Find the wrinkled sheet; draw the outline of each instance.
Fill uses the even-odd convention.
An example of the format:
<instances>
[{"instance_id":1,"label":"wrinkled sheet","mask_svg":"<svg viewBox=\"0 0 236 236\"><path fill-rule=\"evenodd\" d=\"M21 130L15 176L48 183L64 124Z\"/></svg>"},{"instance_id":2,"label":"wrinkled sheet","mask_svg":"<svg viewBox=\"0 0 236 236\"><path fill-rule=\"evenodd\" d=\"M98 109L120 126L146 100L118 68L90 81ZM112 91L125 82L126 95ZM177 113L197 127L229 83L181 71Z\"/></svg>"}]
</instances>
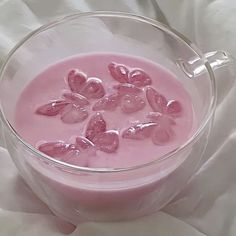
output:
<instances>
[{"instance_id":1,"label":"wrinkled sheet","mask_svg":"<svg viewBox=\"0 0 236 236\"><path fill-rule=\"evenodd\" d=\"M234 87L224 94L224 99L218 106L211 136L200 167L180 194L160 212L134 221L114 223L84 223L76 227L72 226L52 215L48 209L31 191L18 175L17 171L8 154L4 148L0 148L0 236L27 236L48 235L52 236L65 235L92 236L125 235L170 236L201 236L205 235L212 236L236 236L236 228L236 135L235 131L236 127L236 88ZM0 0L0 64L12 47L23 37L32 30L53 19L76 11L107 10L123 11L136 13L168 23L184 34L194 42L205 52L220 49L226 50L236 56L236 46L235 42L236 36L236 2L232 0L161 0L157 1L141 0L118 1L114 0L39 0ZM224 84L227 84L227 77L220 74L218 79L222 81L219 91L225 90Z\"/></svg>"}]
</instances>

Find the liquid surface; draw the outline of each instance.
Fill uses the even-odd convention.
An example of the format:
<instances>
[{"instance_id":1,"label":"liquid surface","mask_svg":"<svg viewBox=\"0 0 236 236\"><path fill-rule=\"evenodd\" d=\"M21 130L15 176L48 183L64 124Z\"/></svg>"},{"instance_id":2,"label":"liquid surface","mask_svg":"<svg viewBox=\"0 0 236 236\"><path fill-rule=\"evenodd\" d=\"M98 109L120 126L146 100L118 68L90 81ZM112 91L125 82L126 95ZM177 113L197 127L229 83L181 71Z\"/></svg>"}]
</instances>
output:
<instances>
[{"instance_id":1,"label":"liquid surface","mask_svg":"<svg viewBox=\"0 0 236 236\"><path fill-rule=\"evenodd\" d=\"M193 113L191 100L189 95L183 87L172 74L160 66L140 58L114 54L89 54L71 58L49 67L30 82L23 91L17 103L15 114L15 129L25 140L43 152L55 158L75 165L98 168L113 167L113 168L134 166L146 163L159 158L184 143L192 133Z\"/></svg>"}]
</instances>

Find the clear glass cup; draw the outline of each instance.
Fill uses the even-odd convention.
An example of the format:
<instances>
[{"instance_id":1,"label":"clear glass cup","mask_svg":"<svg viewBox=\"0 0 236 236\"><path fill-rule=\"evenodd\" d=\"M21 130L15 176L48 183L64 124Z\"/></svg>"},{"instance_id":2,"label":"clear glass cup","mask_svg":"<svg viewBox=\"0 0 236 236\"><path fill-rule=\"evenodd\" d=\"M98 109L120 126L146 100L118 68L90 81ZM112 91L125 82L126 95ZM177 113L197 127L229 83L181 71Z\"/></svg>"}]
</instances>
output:
<instances>
[{"instance_id":1,"label":"clear glass cup","mask_svg":"<svg viewBox=\"0 0 236 236\"><path fill-rule=\"evenodd\" d=\"M8 150L21 175L36 194L57 215L74 224L83 221L110 221L132 219L155 212L168 203L183 187L190 178L196 169L206 146L217 102L224 94L217 96L217 88L213 70L220 68L225 68L225 74L229 73L227 82L232 86L233 60L226 52L212 52L204 55L187 39L182 35L156 21L142 17L124 13L104 12L96 12L92 13L81 13L69 16L40 28L29 35L14 48L8 56L0 74L0 91L2 130L5 146ZM147 164L126 168L90 168L74 166L54 159L40 152L29 144L25 142L23 137L20 137L14 129L14 112L17 100L23 89L36 75L49 66L65 58L84 53L93 53L96 52L108 52L128 54L148 59L163 66L173 72L191 96L196 118L196 127L192 136L181 146Z\"/></svg>"}]
</instances>

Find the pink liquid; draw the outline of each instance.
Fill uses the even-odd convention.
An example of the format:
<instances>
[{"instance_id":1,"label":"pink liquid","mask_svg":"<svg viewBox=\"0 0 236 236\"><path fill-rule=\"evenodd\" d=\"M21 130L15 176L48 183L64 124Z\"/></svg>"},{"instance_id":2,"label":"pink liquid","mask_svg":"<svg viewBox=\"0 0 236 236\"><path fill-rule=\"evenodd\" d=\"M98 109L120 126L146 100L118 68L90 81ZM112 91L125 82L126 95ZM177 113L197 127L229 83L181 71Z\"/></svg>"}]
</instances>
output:
<instances>
[{"instance_id":1,"label":"pink liquid","mask_svg":"<svg viewBox=\"0 0 236 236\"><path fill-rule=\"evenodd\" d=\"M68 85L67 76L69 71L73 68L77 68L85 73L89 77L95 77L101 80L106 94L113 94L116 90L112 87L119 84L112 76L107 66L112 62L123 64L130 68L139 68L146 72L150 77L152 81L151 87L154 88L168 100L175 100L179 102L182 108L181 115L172 119L176 124L170 125L173 132L171 141L161 145L154 145L151 138L146 138L142 140L135 140L122 138L122 133L128 128L138 124L150 121L147 116L153 110L150 106L145 95L145 90L149 86L142 86L142 92L137 96L145 102L144 108L136 112L125 114L119 106L113 111L100 111L106 122L107 130L115 130L119 135L119 147L115 152L109 153L97 150L95 154L82 157L78 156L77 161L68 161L69 163L89 167L126 167L138 165L146 163L158 158L176 148L183 143L191 134L193 119L193 111L190 97L181 84L175 79L174 75L158 65L142 59L128 56L112 54L92 54L71 58L51 66L36 77L24 90L19 100L16 108L15 127L18 133L28 142L36 147L44 142L48 142L63 141L67 143L75 143L75 138L79 136L85 136L86 127L90 119L97 112L92 110L94 103L100 99L88 99L90 104L86 109L89 117L83 121L72 124L63 123L59 115L55 116L45 116L39 115L35 112L39 106L46 104L52 100L61 100L64 92L71 92Z\"/></svg>"},{"instance_id":2,"label":"pink liquid","mask_svg":"<svg viewBox=\"0 0 236 236\"><path fill-rule=\"evenodd\" d=\"M152 84L141 87L142 91L138 96L145 102L145 106L134 112L130 113L123 112L121 103L112 111L100 111L107 125L106 130L112 130L118 134L119 142L118 148L110 153L98 148L94 153L81 152L74 158L64 160L69 163L89 167L128 167L143 164L159 158L184 143L193 131L193 113L191 100L189 95L182 85L176 79L174 75L157 64L138 58L123 55L109 54L91 54L72 58L51 66L36 77L24 90L18 101L15 114L15 129L29 143L36 147L45 142L62 141L69 144L75 144L76 137L86 136L86 130L91 117L98 111L93 111L94 104L100 99L88 99L90 104L86 108L88 116L84 121L71 124L63 122L60 114L53 116L38 115L36 109L52 100L62 99L64 91L71 92L68 83L67 77L70 70L76 68L84 72L89 77L95 77L101 80L106 94L113 94L115 90L113 86L121 83L114 79L107 66L112 62L123 64L129 69L140 68L150 76ZM71 173L55 167L48 165L33 158L28 159L28 166L30 177L33 181L29 183L40 198L47 203L53 212L75 224L82 220L120 220L137 217L157 210L169 201L174 192L178 192L178 187L175 183L175 172L177 171L183 175L181 169L177 169L190 152L184 152L157 165L135 171L111 174L84 173L84 172ZM177 116L167 115L173 122L164 128L171 128L171 139L161 145L154 144L151 134L141 140L124 138L124 131L128 128L141 123L150 121L146 114L153 111L146 97L146 91L150 86L167 99L178 101L181 106L181 113Z\"/></svg>"}]
</instances>

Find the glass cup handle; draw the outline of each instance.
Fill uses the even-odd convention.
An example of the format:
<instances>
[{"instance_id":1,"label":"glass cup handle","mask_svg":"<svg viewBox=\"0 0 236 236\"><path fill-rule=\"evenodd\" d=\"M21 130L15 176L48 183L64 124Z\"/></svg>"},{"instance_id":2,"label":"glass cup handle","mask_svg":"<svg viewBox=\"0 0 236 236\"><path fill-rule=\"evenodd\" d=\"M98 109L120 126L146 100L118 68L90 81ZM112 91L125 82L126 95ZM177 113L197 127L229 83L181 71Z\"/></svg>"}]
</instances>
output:
<instances>
[{"instance_id":1,"label":"glass cup handle","mask_svg":"<svg viewBox=\"0 0 236 236\"><path fill-rule=\"evenodd\" d=\"M216 51L214 52L210 52L205 54L205 57L208 61L214 73L216 79L217 99L217 105L219 105L224 99L230 91L234 86L236 75L236 59L230 54L224 51Z\"/></svg>"},{"instance_id":2,"label":"glass cup handle","mask_svg":"<svg viewBox=\"0 0 236 236\"><path fill-rule=\"evenodd\" d=\"M219 105L227 95L234 85L236 76L236 60L233 56L228 53L224 51L212 51L214 52L209 52L205 54L204 55L204 60L205 60L209 63L212 70L216 79L217 99L217 105ZM205 65L203 65L203 61L199 59L192 59L187 62L184 62L178 63L187 76L192 79L197 76L203 73L205 73Z\"/></svg>"}]
</instances>

